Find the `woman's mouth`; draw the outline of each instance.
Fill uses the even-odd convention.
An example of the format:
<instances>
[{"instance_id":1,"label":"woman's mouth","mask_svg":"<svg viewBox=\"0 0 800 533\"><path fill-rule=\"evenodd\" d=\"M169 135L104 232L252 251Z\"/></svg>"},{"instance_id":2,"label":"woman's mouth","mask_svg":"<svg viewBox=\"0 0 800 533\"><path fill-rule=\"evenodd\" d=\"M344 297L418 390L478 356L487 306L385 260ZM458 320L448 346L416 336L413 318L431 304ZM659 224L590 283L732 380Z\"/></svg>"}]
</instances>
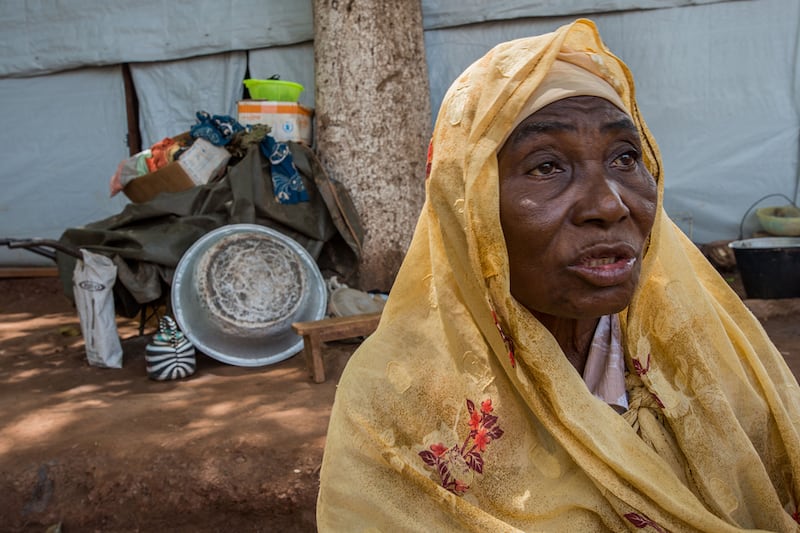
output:
<instances>
[{"instance_id":1,"label":"woman's mouth","mask_svg":"<svg viewBox=\"0 0 800 533\"><path fill-rule=\"evenodd\" d=\"M605 257L607 258L591 259L587 259L582 265L591 268L598 267L604 267L618 263L622 259L615 257Z\"/></svg>"},{"instance_id":2,"label":"woman's mouth","mask_svg":"<svg viewBox=\"0 0 800 533\"><path fill-rule=\"evenodd\" d=\"M583 256L567 268L590 284L600 287L608 287L621 284L629 280L632 276L637 259L632 253L627 251L614 253L595 253Z\"/></svg>"}]
</instances>

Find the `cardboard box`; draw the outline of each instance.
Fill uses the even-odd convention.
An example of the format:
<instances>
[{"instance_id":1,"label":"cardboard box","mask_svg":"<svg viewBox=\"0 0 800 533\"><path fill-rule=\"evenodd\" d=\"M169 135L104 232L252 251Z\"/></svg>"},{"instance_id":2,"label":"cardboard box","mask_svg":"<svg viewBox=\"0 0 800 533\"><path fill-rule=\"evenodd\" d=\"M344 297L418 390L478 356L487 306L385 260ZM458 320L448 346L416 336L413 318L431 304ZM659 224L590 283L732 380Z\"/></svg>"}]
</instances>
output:
<instances>
[{"instance_id":1,"label":"cardboard box","mask_svg":"<svg viewBox=\"0 0 800 533\"><path fill-rule=\"evenodd\" d=\"M172 162L154 172L136 178L127 184L123 190L124 194L134 203L142 203L150 200L162 192L179 192L195 186L193 181L177 162Z\"/></svg>"},{"instance_id":2,"label":"cardboard box","mask_svg":"<svg viewBox=\"0 0 800 533\"><path fill-rule=\"evenodd\" d=\"M137 177L127 184L123 190L124 194L134 203L140 203L148 201L162 192L179 192L207 182L221 173L225 168L231 156L227 149L216 146L201 137L194 140L189 148L180 155L178 159L153 172ZM188 142L191 138L185 133L173 138L179 142Z\"/></svg>"},{"instance_id":3,"label":"cardboard box","mask_svg":"<svg viewBox=\"0 0 800 533\"><path fill-rule=\"evenodd\" d=\"M271 127L270 135L277 141L289 141L302 142L310 147L312 143L312 122L313 110L293 102L282 102L262 100L240 100L238 104L238 122L243 125L266 124Z\"/></svg>"},{"instance_id":4,"label":"cardboard box","mask_svg":"<svg viewBox=\"0 0 800 533\"><path fill-rule=\"evenodd\" d=\"M178 158L177 162L181 168L192 180L195 185L201 185L207 183L211 178L218 176L226 166L231 157L230 152L224 147L217 146L203 138L197 138L187 150Z\"/></svg>"}]
</instances>

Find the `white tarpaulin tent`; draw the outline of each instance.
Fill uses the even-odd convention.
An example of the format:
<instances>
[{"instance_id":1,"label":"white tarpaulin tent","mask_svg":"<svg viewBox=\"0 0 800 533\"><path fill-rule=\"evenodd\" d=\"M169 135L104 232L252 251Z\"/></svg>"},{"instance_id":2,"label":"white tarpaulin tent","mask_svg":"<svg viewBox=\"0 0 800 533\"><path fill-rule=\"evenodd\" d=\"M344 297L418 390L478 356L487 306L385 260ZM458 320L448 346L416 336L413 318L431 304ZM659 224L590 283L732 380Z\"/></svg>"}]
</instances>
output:
<instances>
[{"instance_id":1,"label":"white tarpaulin tent","mask_svg":"<svg viewBox=\"0 0 800 533\"><path fill-rule=\"evenodd\" d=\"M0 4L0 105L4 126L0 132L4 163L0 169L0 237L56 238L65 230L120 212L127 200L121 195L109 199L109 179L120 160L128 156L125 94L121 63L128 63L138 98L143 147L190 128L198 110L234 116L244 77L265 78L275 74L306 86L300 103L314 107L313 36L311 1L283 2L262 0L170 2L143 0L139 2L77 0L66 3L7 0ZM767 194L783 194L795 200L798 189L800 4L797 0L554 0L489 2L484 0L422 0L432 109L435 113L448 86L461 71L494 44L508 39L546 32L583 15L596 21L607 44L634 72L641 109L661 148L666 172L665 207L695 243L737 238L741 218L752 204ZM44 264L47 260L24 250L0 249L0 266ZM782 205L786 200L776 199L763 205Z\"/></svg>"}]
</instances>

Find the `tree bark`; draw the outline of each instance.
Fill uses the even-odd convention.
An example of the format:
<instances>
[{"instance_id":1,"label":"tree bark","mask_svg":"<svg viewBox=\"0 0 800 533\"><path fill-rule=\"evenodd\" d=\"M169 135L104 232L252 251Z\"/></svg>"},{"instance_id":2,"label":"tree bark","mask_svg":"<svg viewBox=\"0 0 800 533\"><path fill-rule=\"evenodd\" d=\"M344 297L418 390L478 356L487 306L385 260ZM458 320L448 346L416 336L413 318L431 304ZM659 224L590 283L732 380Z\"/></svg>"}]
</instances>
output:
<instances>
[{"instance_id":1,"label":"tree bark","mask_svg":"<svg viewBox=\"0 0 800 533\"><path fill-rule=\"evenodd\" d=\"M431 115L420 0L314 0L314 42L316 93L315 147L322 164L331 177L343 183L351 194L365 230L363 254L357 275L357 284L360 289L386 291L390 289L409 244L423 200L427 146L431 132Z\"/></svg>"}]
</instances>

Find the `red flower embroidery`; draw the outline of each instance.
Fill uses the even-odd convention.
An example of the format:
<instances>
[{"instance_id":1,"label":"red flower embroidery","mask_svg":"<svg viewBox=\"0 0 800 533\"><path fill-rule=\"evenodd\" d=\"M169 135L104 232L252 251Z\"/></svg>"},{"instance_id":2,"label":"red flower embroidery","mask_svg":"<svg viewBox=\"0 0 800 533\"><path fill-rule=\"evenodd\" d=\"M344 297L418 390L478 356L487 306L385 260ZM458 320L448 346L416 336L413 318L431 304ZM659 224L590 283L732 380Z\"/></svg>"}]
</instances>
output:
<instances>
[{"instance_id":1,"label":"red flower embroidery","mask_svg":"<svg viewBox=\"0 0 800 533\"><path fill-rule=\"evenodd\" d=\"M480 411L472 411L470 418L469 425L472 430L477 430L480 425L482 418Z\"/></svg>"},{"instance_id":2,"label":"red flower embroidery","mask_svg":"<svg viewBox=\"0 0 800 533\"><path fill-rule=\"evenodd\" d=\"M662 410L664 409L664 405L660 399L656 394L651 392L651 394L653 398Z\"/></svg>"},{"instance_id":3,"label":"red flower embroidery","mask_svg":"<svg viewBox=\"0 0 800 533\"><path fill-rule=\"evenodd\" d=\"M660 533L666 533L666 530L664 529L655 522L646 516L641 514L635 513L628 513L623 516L629 521L629 522L639 529L642 529L647 527L651 527Z\"/></svg>"},{"instance_id":4,"label":"red flower embroidery","mask_svg":"<svg viewBox=\"0 0 800 533\"><path fill-rule=\"evenodd\" d=\"M489 441L490 440L487 434L487 429L482 427L477 430L475 437L475 445L479 452L484 452Z\"/></svg>"},{"instance_id":5,"label":"red flower embroidery","mask_svg":"<svg viewBox=\"0 0 800 533\"><path fill-rule=\"evenodd\" d=\"M485 399L481 404L481 411L485 413L491 413L493 410L492 403L491 399Z\"/></svg>"},{"instance_id":6,"label":"red flower embroidery","mask_svg":"<svg viewBox=\"0 0 800 533\"><path fill-rule=\"evenodd\" d=\"M454 491L457 494L462 494L466 492L469 488L469 486L463 483L459 480L455 480L455 484Z\"/></svg>"},{"instance_id":7,"label":"red flower embroidery","mask_svg":"<svg viewBox=\"0 0 800 533\"><path fill-rule=\"evenodd\" d=\"M638 376L641 376L649 372L651 363L651 353L648 353L645 366L637 359L632 359L632 363L635 371ZM661 409L664 409L664 405L660 399L655 393L651 392L651 395Z\"/></svg>"},{"instance_id":8,"label":"red flower embroidery","mask_svg":"<svg viewBox=\"0 0 800 533\"><path fill-rule=\"evenodd\" d=\"M448 449L440 443L439 444L435 444L430 446L431 451L433 452L436 457L441 457Z\"/></svg>"},{"instance_id":9,"label":"red flower embroidery","mask_svg":"<svg viewBox=\"0 0 800 533\"><path fill-rule=\"evenodd\" d=\"M647 373L650 369L651 355L652 354L648 353L647 358L646 365L642 366L641 362L637 359L633 359L632 361L635 371L637 375L641 376Z\"/></svg>"},{"instance_id":10,"label":"red flower embroidery","mask_svg":"<svg viewBox=\"0 0 800 533\"><path fill-rule=\"evenodd\" d=\"M432 164L433 152L433 142L432 138L429 144L427 155L426 168L425 180L430 176Z\"/></svg>"},{"instance_id":11,"label":"red flower embroidery","mask_svg":"<svg viewBox=\"0 0 800 533\"><path fill-rule=\"evenodd\" d=\"M799 524L800 524L800 508L799 508L791 515L794 520Z\"/></svg>"},{"instance_id":12,"label":"red flower embroidery","mask_svg":"<svg viewBox=\"0 0 800 533\"><path fill-rule=\"evenodd\" d=\"M494 309L492 307L491 311L494 322L504 343L507 350L510 361L511 367L515 368L516 365L514 349L514 343L512 338L507 337L503 330L501 326L498 318Z\"/></svg>"},{"instance_id":13,"label":"red flower embroidery","mask_svg":"<svg viewBox=\"0 0 800 533\"><path fill-rule=\"evenodd\" d=\"M474 473L482 474L484 465L482 454L489 443L501 437L504 432L497 424L498 417L490 414L493 409L490 398L482 402L480 410L476 410L475 405L470 399L466 401L470 417L469 423L470 431L462 445L455 444L449 448L445 447L443 443L437 443L430 445L429 450L424 450L418 453L425 464L432 468L438 473L440 482L443 487L457 495L463 495L469 488L474 477Z\"/></svg>"}]
</instances>

